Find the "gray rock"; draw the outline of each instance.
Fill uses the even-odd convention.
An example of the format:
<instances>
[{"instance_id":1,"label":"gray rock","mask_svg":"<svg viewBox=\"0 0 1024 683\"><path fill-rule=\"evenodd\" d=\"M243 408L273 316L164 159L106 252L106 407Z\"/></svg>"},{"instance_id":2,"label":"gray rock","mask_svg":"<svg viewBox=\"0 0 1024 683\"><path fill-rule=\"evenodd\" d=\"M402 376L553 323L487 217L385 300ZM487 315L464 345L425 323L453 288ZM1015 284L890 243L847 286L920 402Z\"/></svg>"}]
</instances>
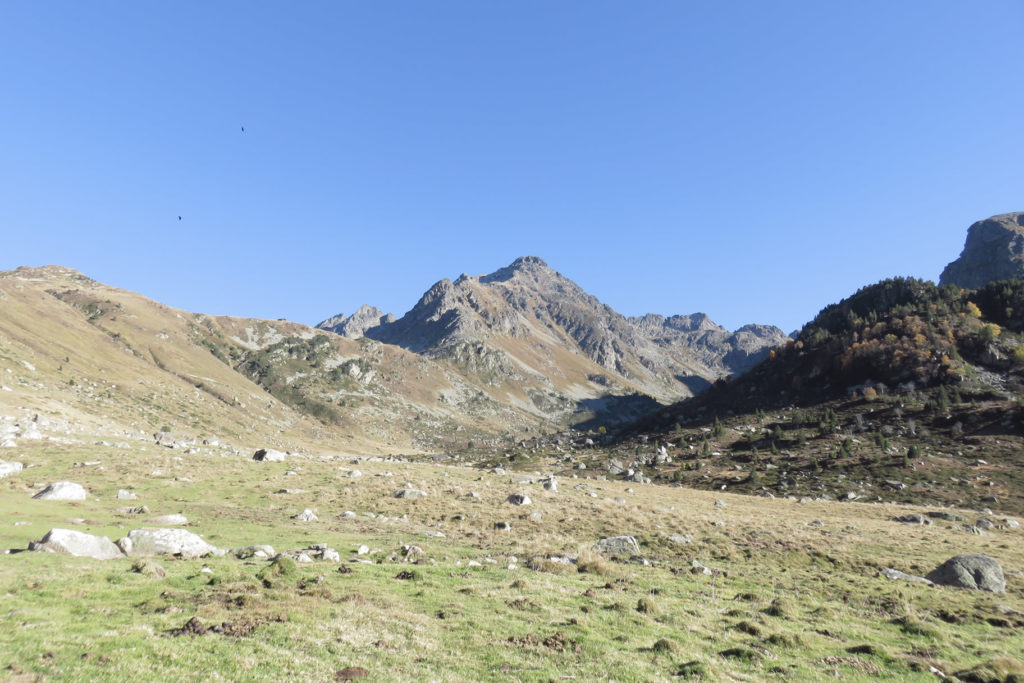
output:
<instances>
[{"instance_id":1,"label":"gray rock","mask_svg":"<svg viewBox=\"0 0 1024 683\"><path fill-rule=\"evenodd\" d=\"M239 559L247 559L251 558L262 559L270 559L276 555L273 547L268 545L254 545L236 549L231 551L233 555Z\"/></svg>"},{"instance_id":2,"label":"gray rock","mask_svg":"<svg viewBox=\"0 0 1024 683\"><path fill-rule=\"evenodd\" d=\"M511 526L509 522L502 521L494 523L494 529L498 531L505 531L507 532L511 530Z\"/></svg>"},{"instance_id":3,"label":"gray rock","mask_svg":"<svg viewBox=\"0 0 1024 683\"><path fill-rule=\"evenodd\" d=\"M394 498L413 500L426 497L427 493L421 490L409 488L411 489L399 489L394 494Z\"/></svg>"},{"instance_id":4,"label":"gray rock","mask_svg":"<svg viewBox=\"0 0 1024 683\"><path fill-rule=\"evenodd\" d=\"M1024 212L998 215L975 223L969 227L964 248L958 259L947 265L940 277L940 284L953 284L966 289L979 289L990 282L1024 277Z\"/></svg>"},{"instance_id":5,"label":"gray rock","mask_svg":"<svg viewBox=\"0 0 1024 683\"><path fill-rule=\"evenodd\" d=\"M129 490L121 489L117 493L116 498L120 500L135 500L139 497L135 493Z\"/></svg>"},{"instance_id":6,"label":"gray rock","mask_svg":"<svg viewBox=\"0 0 1024 683\"><path fill-rule=\"evenodd\" d=\"M179 555L185 558L192 559L215 553L216 548L205 541L197 535L183 529L161 529L139 529L133 530L125 537L118 541L118 545L126 555L137 556Z\"/></svg>"},{"instance_id":7,"label":"gray rock","mask_svg":"<svg viewBox=\"0 0 1024 683\"><path fill-rule=\"evenodd\" d=\"M0 461L0 478L4 478L13 474L20 473L23 469L23 464L20 462L10 462Z\"/></svg>"},{"instance_id":8,"label":"gray rock","mask_svg":"<svg viewBox=\"0 0 1024 683\"><path fill-rule=\"evenodd\" d=\"M525 494L516 493L511 495L506 499L508 503L519 506L528 505L532 503L531 499Z\"/></svg>"},{"instance_id":9,"label":"gray rock","mask_svg":"<svg viewBox=\"0 0 1024 683\"><path fill-rule=\"evenodd\" d=\"M61 553L101 560L114 559L123 557L121 550L106 537L96 536L72 530L60 529L51 529L40 541L30 543L28 550Z\"/></svg>"},{"instance_id":10,"label":"gray rock","mask_svg":"<svg viewBox=\"0 0 1024 683\"><path fill-rule=\"evenodd\" d=\"M543 481L543 488L549 491L557 492L558 488L557 479L553 476Z\"/></svg>"},{"instance_id":11,"label":"gray rock","mask_svg":"<svg viewBox=\"0 0 1024 683\"><path fill-rule=\"evenodd\" d=\"M922 583L928 585L934 585L932 581L926 578L908 574L892 568L885 568L880 571L880 575L891 580L902 580L912 582Z\"/></svg>"},{"instance_id":12,"label":"gray rock","mask_svg":"<svg viewBox=\"0 0 1024 683\"><path fill-rule=\"evenodd\" d=\"M984 555L960 555L950 559L928 574L926 578L937 584L954 586L997 593L1004 593L1006 588L1005 579L1002 568L996 560Z\"/></svg>"},{"instance_id":13,"label":"gray rock","mask_svg":"<svg viewBox=\"0 0 1024 683\"><path fill-rule=\"evenodd\" d=\"M927 525L931 525L932 523L930 519L924 515L914 513L892 518L892 521L907 524Z\"/></svg>"},{"instance_id":14,"label":"gray rock","mask_svg":"<svg viewBox=\"0 0 1024 683\"><path fill-rule=\"evenodd\" d=\"M942 511L929 511L927 514L929 518L940 519L946 521L962 523L967 521L967 517L953 513Z\"/></svg>"},{"instance_id":15,"label":"gray rock","mask_svg":"<svg viewBox=\"0 0 1024 683\"><path fill-rule=\"evenodd\" d=\"M628 535L621 535L623 536L607 537L602 539L595 545L595 549L600 552L613 555L640 555L640 549L637 541L635 537Z\"/></svg>"},{"instance_id":16,"label":"gray rock","mask_svg":"<svg viewBox=\"0 0 1024 683\"><path fill-rule=\"evenodd\" d=\"M318 517L316 515L312 510L307 508L302 511L302 512L295 515L291 518L301 521L308 522L318 521Z\"/></svg>"},{"instance_id":17,"label":"gray rock","mask_svg":"<svg viewBox=\"0 0 1024 683\"><path fill-rule=\"evenodd\" d=\"M690 545L693 543L693 539L692 535L688 534L683 534L679 535L672 535L668 537L668 541L678 545Z\"/></svg>"},{"instance_id":18,"label":"gray rock","mask_svg":"<svg viewBox=\"0 0 1024 683\"><path fill-rule=\"evenodd\" d=\"M82 501L87 499L87 492L82 486L76 483L65 481L60 481L49 485L42 491L32 496L33 499L44 500L73 501Z\"/></svg>"},{"instance_id":19,"label":"gray rock","mask_svg":"<svg viewBox=\"0 0 1024 683\"><path fill-rule=\"evenodd\" d=\"M254 454L252 459L255 461L266 462L278 462L286 460L286 453L272 449L259 449Z\"/></svg>"}]
</instances>

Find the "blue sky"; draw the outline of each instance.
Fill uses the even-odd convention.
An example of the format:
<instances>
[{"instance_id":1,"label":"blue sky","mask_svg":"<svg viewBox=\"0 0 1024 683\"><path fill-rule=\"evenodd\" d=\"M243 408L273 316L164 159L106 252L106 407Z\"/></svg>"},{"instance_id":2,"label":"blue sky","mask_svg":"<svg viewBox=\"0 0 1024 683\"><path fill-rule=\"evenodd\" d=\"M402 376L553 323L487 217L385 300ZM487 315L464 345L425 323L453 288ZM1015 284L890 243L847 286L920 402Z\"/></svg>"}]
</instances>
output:
<instances>
[{"instance_id":1,"label":"blue sky","mask_svg":"<svg viewBox=\"0 0 1024 683\"><path fill-rule=\"evenodd\" d=\"M934 279L960 251L970 222L1024 207L1024 61L1020 48L1024 2L928 0L835 2L340 2L44 2L6 0L0 12L0 269L56 263L190 311L315 322L368 302L400 315L438 278L492 272L522 255L536 255L623 314L705 312L729 328L756 321L793 329L859 287L895 274Z\"/></svg>"}]
</instances>

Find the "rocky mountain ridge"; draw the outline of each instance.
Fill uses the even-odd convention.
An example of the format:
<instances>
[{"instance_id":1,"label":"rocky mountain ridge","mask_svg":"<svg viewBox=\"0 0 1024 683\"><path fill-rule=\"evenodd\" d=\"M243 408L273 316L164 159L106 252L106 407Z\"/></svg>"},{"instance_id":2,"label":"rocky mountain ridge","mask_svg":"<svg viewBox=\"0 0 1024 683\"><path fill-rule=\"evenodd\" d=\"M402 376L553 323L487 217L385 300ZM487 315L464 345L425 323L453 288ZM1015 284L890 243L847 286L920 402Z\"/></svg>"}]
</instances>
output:
<instances>
[{"instance_id":1,"label":"rocky mountain ridge","mask_svg":"<svg viewBox=\"0 0 1024 683\"><path fill-rule=\"evenodd\" d=\"M732 333L715 324L705 315L625 318L536 257L523 257L491 274L440 280L427 291L410 311L400 318L362 329L365 336L429 357L469 361L467 354L491 359L484 363L487 371L499 370L512 379L524 369L546 377L552 364L547 359L555 349L589 359L604 372L597 375L598 385L618 382L631 389L667 400L693 395L718 378L746 370L787 338L778 328L752 324ZM340 329L332 318L319 326L323 329Z\"/></svg>"}]
</instances>

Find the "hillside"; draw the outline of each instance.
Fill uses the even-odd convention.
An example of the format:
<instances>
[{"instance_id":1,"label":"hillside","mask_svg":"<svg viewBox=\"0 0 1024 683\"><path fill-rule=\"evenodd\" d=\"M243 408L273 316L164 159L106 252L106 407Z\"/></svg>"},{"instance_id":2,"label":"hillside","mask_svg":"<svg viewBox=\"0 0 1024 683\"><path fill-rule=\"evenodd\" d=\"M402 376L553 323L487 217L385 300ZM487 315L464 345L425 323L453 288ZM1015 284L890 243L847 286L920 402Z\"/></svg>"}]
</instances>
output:
<instances>
[{"instance_id":1,"label":"hillside","mask_svg":"<svg viewBox=\"0 0 1024 683\"><path fill-rule=\"evenodd\" d=\"M793 340L743 376L718 382L703 395L659 410L626 431L615 445L580 460L589 467L620 472L635 470L652 479L701 487L765 494L895 501L992 508L1022 513L1024 504L1024 282L996 282L974 292L901 277L866 287L842 302L827 307Z\"/></svg>"},{"instance_id":2,"label":"hillside","mask_svg":"<svg viewBox=\"0 0 1024 683\"><path fill-rule=\"evenodd\" d=\"M358 453L395 449L434 449L455 438L460 442L540 429L544 423L527 413L493 401L459 375L411 353L370 340L354 341L289 322L206 316L173 309L139 295L100 284L66 267L22 268L0 274L0 362L5 392L0 390L0 414L38 414L79 430L93 429L130 436L164 434L183 443L210 438L244 447L263 445L296 450L326 441Z\"/></svg>"}]
</instances>

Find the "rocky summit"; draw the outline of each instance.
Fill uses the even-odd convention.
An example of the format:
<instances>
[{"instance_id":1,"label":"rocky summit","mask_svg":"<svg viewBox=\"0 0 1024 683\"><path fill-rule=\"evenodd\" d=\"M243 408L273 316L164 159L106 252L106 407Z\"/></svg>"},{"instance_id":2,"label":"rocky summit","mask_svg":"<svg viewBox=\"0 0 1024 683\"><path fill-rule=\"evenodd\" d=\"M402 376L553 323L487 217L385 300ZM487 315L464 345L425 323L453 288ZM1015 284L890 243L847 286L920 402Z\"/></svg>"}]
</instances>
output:
<instances>
[{"instance_id":1,"label":"rocky summit","mask_svg":"<svg viewBox=\"0 0 1024 683\"><path fill-rule=\"evenodd\" d=\"M954 284L965 289L977 289L991 282L1024 278L1024 211L997 215L970 225L964 248L959 258L947 265L940 276L940 284Z\"/></svg>"},{"instance_id":2,"label":"rocky summit","mask_svg":"<svg viewBox=\"0 0 1024 683\"><path fill-rule=\"evenodd\" d=\"M414 308L399 319L390 321L373 308L360 319L378 318L380 324L363 328L363 335L428 357L446 359L497 382L521 380L525 376L539 380L537 390L553 390L563 400L574 394L598 397L614 387L665 399L690 396L706 387L712 380L745 370L788 338L776 327L751 325L731 334L700 313L688 316L625 318L536 257L523 257L491 274L440 280L424 294ZM320 327L349 334L351 318L326 320ZM560 380L571 374L580 377L575 388Z\"/></svg>"}]
</instances>

